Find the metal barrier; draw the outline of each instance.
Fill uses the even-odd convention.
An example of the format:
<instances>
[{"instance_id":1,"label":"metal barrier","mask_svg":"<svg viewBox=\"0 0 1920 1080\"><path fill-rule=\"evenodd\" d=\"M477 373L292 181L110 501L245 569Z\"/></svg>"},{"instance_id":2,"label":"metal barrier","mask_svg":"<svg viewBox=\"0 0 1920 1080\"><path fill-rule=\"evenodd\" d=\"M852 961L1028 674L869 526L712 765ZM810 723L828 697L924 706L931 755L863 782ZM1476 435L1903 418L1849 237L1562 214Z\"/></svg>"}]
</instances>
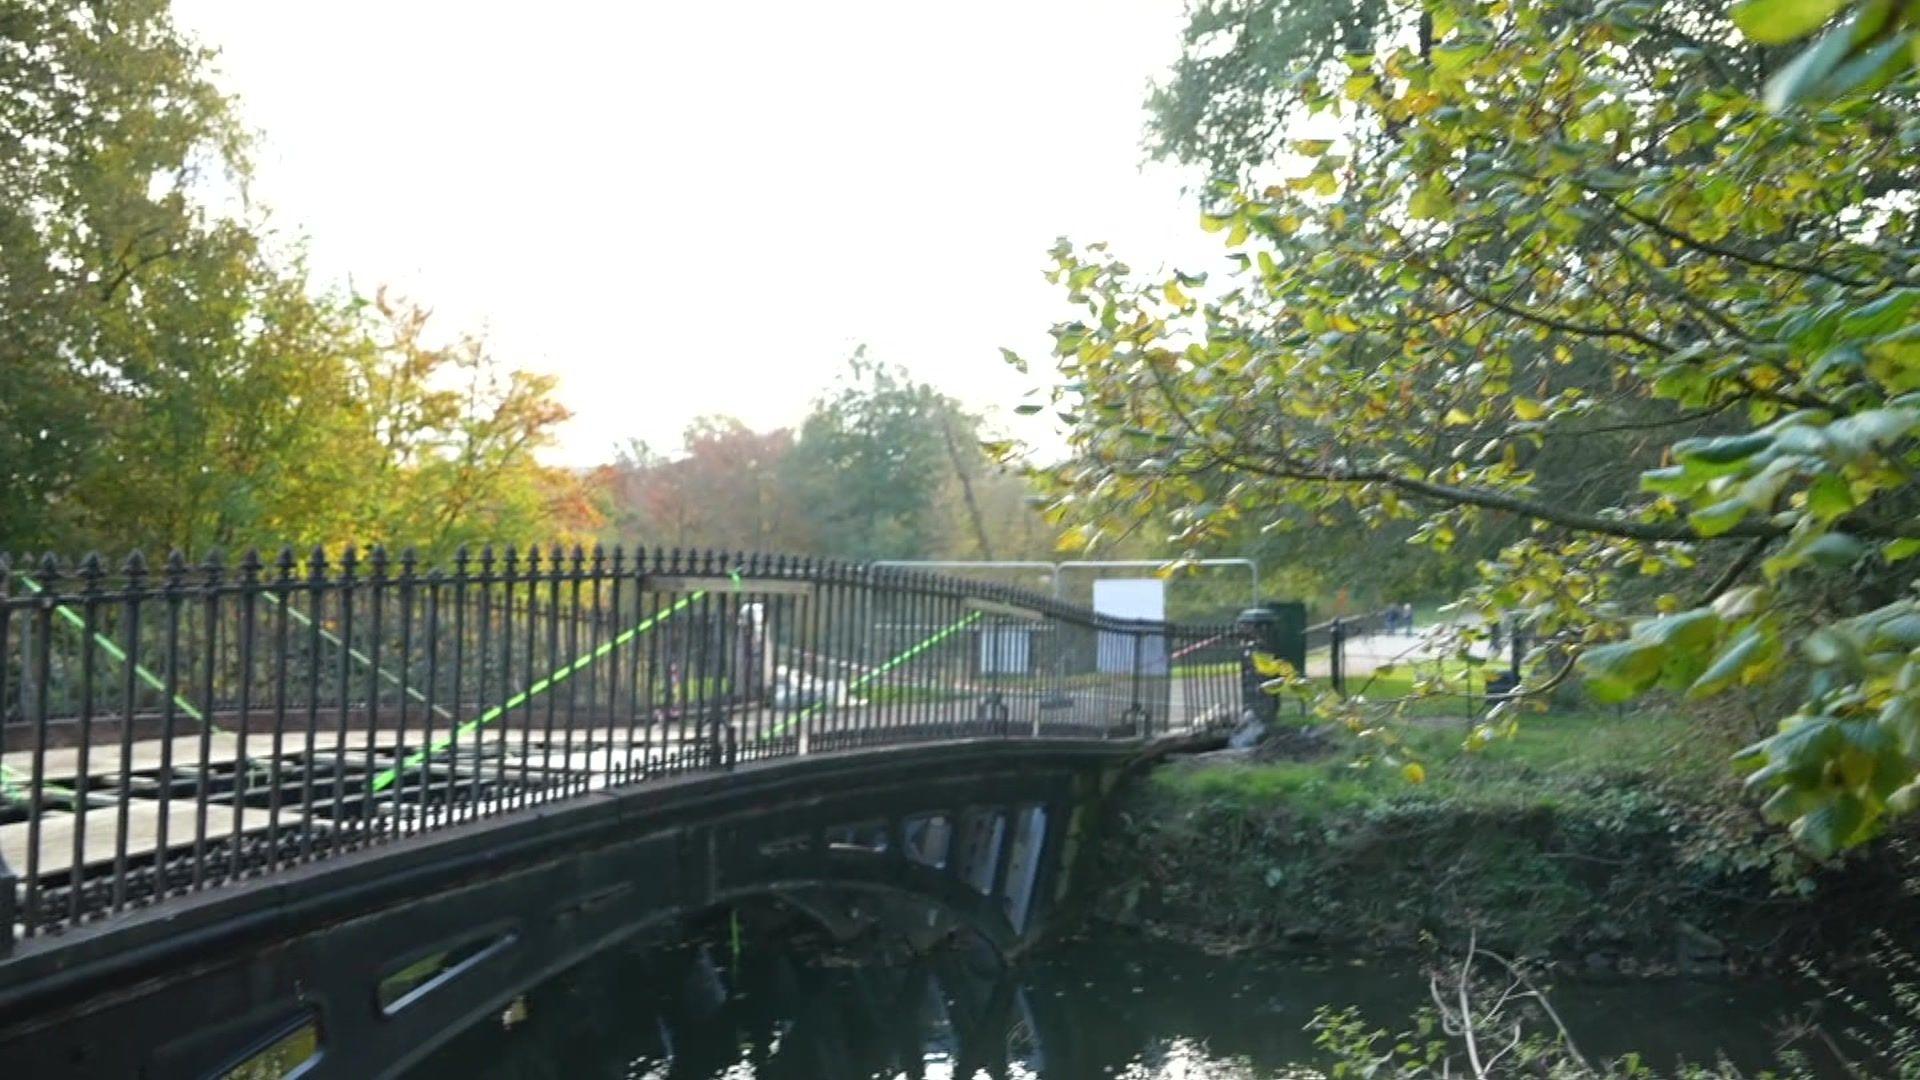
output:
<instances>
[{"instance_id":1,"label":"metal barrier","mask_svg":"<svg viewBox=\"0 0 1920 1080\"><path fill-rule=\"evenodd\" d=\"M1239 716L1244 643L1232 628L1115 621L1037 594L905 570L783 556L580 549L458 553L447 567L424 568L412 554L281 555L269 565L251 552L231 568L216 557L191 567L176 555L152 569L137 554L111 571L95 556L69 567L49 557L28 569L0 560L0 956L14 934L41 935L179 895L616 785L796 755L915 741L986 738L1140 739L1231 722Z\"/></svg>"}]
</instances>

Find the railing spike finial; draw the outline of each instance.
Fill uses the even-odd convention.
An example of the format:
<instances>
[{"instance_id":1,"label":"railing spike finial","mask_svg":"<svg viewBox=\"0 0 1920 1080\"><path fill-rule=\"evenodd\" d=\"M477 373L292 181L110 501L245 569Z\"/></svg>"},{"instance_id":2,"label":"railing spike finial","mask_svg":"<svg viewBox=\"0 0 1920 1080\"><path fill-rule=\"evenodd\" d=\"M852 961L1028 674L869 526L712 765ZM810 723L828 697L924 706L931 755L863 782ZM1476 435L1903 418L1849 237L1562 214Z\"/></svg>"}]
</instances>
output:
<instances>
[{"instance_id":1,"label":"railing spike finial","mask_svg":"<svg viewBox=\"0 0 1920 1080\"><path fill-rule=\"evenodd\" d=\"M357 568L358 560L357 550L353 544L349 543L343 549L338 564L341 573L344 578L351 580Z\"/></svg>"},{"instance_id":2,"label":"railing spike finial","mask_svg":"<svg viewBox=\"0 0 1920 1080\"><path fill-rule=\"evenodd\" d=\"M143 578L148 570L145 557L141 551L136 548L129 553L123 564L123 571L129 578L136 579Z\"/></svg>"},{"instance_id":3,"label":"railing spike finial","mask_svg":"<svg viewBox=\"0 0 1920 1080\"><path fill-rule=\"evenodd\" d=\"M310 553L307 562L307 576L310 582L316 585L324 583L327 577L328 559L325 546L316 544Z\"/></svg>"},{"instance_id":4,"label":"railing spike finial","mask_svg":"<svg viewBox=\"0 0 1920 1080\"><path fill-rule=\"evenodd\" d=\"M293 576L297 563L297 559L290 545L282 545L276 560L276 564L281 580L288 580Z\"/></svg>"},{"instance_id":5,"label":"railing spike finial","mask_svg":"<svg viewBox=\"0 0 1920 1080\"><path fill-rule=\"evenodd\" d=\"M79 569L79 574L87 591L97 591L105 573L103 561L97 552L90 552L84 559Z\"/></svg>"}]
</instances>

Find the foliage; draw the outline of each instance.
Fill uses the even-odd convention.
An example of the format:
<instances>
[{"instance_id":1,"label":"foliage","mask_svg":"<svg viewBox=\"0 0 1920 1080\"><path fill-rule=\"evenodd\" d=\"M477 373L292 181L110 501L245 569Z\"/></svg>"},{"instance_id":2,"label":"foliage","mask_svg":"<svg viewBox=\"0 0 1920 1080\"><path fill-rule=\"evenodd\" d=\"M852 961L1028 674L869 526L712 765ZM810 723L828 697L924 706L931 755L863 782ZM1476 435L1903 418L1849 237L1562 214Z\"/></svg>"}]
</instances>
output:
<instances>
[{"instance_id":1,"label":"foliage","mask_svg":"<svg viewBox=\"0 0 1920 1080\"><path fill-rule=\"evenodd\" d=\"M1819 37L1769 78L1766 97L1777 108L1813 99L1830 98L1881 89L1920 65L1920 13L1909 3L1884 0L1740 0L1731 16L1747 38L1764 45L1785 45L1819 33Z\"/></svg>"},{"instance_id":2,"label":"foliage","mask_svg":"<svg viewBox=\"0 0 1920 1080\"><path fill-rule=\"evenodd\" d=\"M1405 948L1427 933L1452 946L1476 931L1482 942L1529 955L1600 955L1650 971L1672 965L1679 922L1705 928L1750 962L1810 946L1832 909L1821 875L1785 838L1739 804L1723 762L1740 733L1659 713L1625 717L1579 714L1549 716L1476 753L1460 749L1459 723L1420 722L1405 735L1426 764L1423 783L1407 785L1392 764L1356 764L1362 746L1338 740L1294 759L1176 765L1156 771L1121 803L1127 826L1108 852L1112 884L1101 910L1124 911L1152 926L1239 946L1280 943ZM1897 894L1900 885L1865 863L1846 869L1846 894L1865 911ZM1312 747L1305 739L1280 739L1279 747Z\"/></svg>"},{"instance_id":3,"label":"foliage","mask_svg":"<svg viewBox=\"0 0 1920 1080\"><path fill-rule=\"evenodd\" d=\"M1289 101L1340 126L1338 138L1293 143L1303 171L1263 190L1225 189L1205 226L1224 234L1241 269L1224 283L1181 274L1146 281L1099 245L1057 248L1054 276L1083 314L1054 328L1062 413L1077 456L1059 475L1061 512L1095 523L1162 514L1184 545L1305 515L1352 513L1444 553L1486 528L1514 530L1484 569L1479 601L1487 611L1518 610L1534 622L1550 682L1582 648L1599 692L1616 699L1660 685L1700 695L1788 679L1802 698L1778 735L1745 755L1773 815L1819 853L1858 843L1920 797L1920 680L1910 558L1920 547L1911 475L1920 455L1920 264L1914 249L1913 169L1920 128L1909 84L1815 109L1776 113L1726 75L1712 53L1673 40L1648 4L1541 2L1468 5L1439 0L1424 7L1431 46L1390 41L1343 60L1340 80L1300 79ZM1657 615L1613 644L1634 611Z\"/></svg>"},{"instance_id":4,"label":"foliage","mask_svg":"<svg viewBox=\"0 0 1920 1080\"><path fill-rule=\"evenodd\" d=\"M0 209L0 478L0 547L177 547L193 555L220 546L391 541L418 545L433 559L466 542L577 535L594 524L594 512L569 474L540 466L533 457L566 417L549 378L508 369L470 335L446 344L431 339L426 311L380 294L371 300L333 297L312 287L297 253L276 252L243 206L247 147L229 101L207 81L207 56L173 24L165 0L107 0L82 6L27 0L0 11L0 171L9 197Z\"/></svg>"},{"instance_id":5,"label":"foliage","mask_svg":"<svg viewBox=\"0 0 1920 1080\"><path fill-rule=\"evenodd\" d=\"M811 552L879 559L1038 558L1051 551L1055 536L1029 502L1024 478L992 465L982 447L981 421L930 385L911 378L904 370L869 360L862 349L855 352L837 386L817 400L798 431L756 432L732 417L705 417L687 428L679 455L663 455L640 443L629 447L596 481L610 496L613 534L618 539L741 550Z\"/></svg>"}]
</instances>

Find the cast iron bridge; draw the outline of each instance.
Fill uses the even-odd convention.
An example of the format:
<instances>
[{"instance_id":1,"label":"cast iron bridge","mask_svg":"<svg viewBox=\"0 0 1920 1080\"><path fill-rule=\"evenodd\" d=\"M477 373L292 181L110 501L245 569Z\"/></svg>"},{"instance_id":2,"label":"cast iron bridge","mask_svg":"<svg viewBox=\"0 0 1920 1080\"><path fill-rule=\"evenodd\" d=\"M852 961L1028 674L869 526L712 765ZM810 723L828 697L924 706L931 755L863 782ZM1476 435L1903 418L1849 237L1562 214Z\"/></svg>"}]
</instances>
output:
<instances>
[{"instance_id":1,"label":"cast iron bridge","mask_svg":"<svg viewBox=\"0 0 1920 1080\"><path fill-rule=\"evenodd\" d=\"M1241 713L1245 641L1233 628L1116 621L1036 594L906 570L779 556L559 549L465 553L433 569L379 550L237 562L0 565L0 1059L34 1076L386 1075L403 1070L456 1031L556 972L647 927L716 906L769 895L850 934L899 896L1009 953L1028 940L1066 889L1084 825L1116 770L1154 743L1231 724Z\"/></svg>"}]
</instances>

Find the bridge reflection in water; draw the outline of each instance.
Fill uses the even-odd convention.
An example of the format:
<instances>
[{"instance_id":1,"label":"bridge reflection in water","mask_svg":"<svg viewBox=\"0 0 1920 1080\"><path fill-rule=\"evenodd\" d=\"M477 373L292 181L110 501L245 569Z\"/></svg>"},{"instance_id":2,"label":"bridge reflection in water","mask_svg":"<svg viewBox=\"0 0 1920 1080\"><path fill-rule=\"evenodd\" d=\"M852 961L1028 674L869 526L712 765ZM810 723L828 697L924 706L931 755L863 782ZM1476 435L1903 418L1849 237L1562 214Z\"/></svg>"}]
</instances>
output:
<instances>
[{"instance_id":1,"label":"bridge reflection in water","mask_svg":"<svg viewBox=\"0 0 1920 1080\"><path fill-rule=\"evenodd\" d=\"M1153 743L1230 724L1240 713L1244 643L1231 629L1109 620L1042 596L900 570L779 556L560 551L463 555L441 570L383 556L167 565L0 567L0 1054L59 1075L218 1075L294 1032L313 1032L309 1075L375 1076L414 1061L452 1030L564 967L648 926L749 896L909 895L928 901L1005 953L1022 948L1072 881L1072 851L1115 772Z\"/></svg>"}]
</instances>

